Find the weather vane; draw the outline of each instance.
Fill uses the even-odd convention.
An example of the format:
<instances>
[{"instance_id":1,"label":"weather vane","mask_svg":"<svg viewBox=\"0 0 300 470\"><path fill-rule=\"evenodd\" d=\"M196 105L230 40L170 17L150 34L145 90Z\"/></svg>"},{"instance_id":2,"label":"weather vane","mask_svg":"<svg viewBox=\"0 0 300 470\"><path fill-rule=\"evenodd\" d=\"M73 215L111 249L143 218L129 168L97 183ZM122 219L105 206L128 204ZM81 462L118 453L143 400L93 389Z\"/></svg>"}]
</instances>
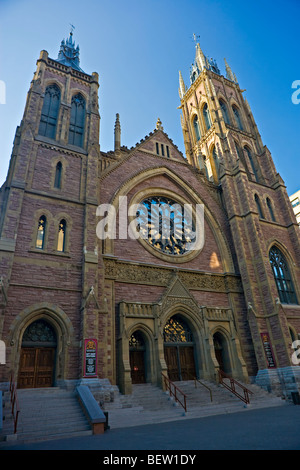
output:
<instances>
[{"instance_id":1,"label":"weather vane","mask_svg":"<svg viewBox=\"0 0 300 470\"><path fill-rule=\"evenodd\" d=\"M197 40L198 42L200 38L200 35L195 35L197 34L193 33L193 38L196 44Z\"/></svg>"},{"instance_id":2,"label":"weather vane","mask_svg":"<svg viewBox=\"0 0 300 470\"><path fill-rule=\"evenodd\" d=\"M71 29L71 34L73 34L73 29L74 31L75 27L74 25L70 23Z\"/></svg>"}]
</instances>

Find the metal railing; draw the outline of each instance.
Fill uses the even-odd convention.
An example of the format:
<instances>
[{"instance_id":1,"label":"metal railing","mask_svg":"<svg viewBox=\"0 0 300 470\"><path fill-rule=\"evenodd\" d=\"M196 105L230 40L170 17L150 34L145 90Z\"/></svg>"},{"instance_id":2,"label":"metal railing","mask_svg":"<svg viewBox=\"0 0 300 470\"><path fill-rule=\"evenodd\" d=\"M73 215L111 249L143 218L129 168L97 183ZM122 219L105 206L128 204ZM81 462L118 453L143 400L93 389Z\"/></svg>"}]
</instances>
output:
<instances>
[{"instance_id":1,"label":"metal railing","mask_svg":"<svg viewBox=\"0 0 300 470\"><path fill-rule=\"evenodd\" d=\"M195 388L197 388L197 382L207 389L208 390L210 394L210 398L211 402L213 401L212 394L212 390L205 384L198 379L196 378L194 378Z\"/></svg>"},{"instance_id":2,"label":"metal railing","mask_svg":"<svg viewBox=\"0 0 300 470\"><path fill-rule=\"evenodd\" d=\"M173 383L167 376L162 373L162 378L163 376L164 384L167 391L168 389L169 394L174 397L175 401L179 403L183 408L186 413L187 409L187 406L186 395L180 390L178 386Z\"/></svg>"},{"instance_id":3,"label":"metal railing","mask_svg":"<svg viewBox=\"0 0 300 470\"><path fill-rule=\"evenodd\" d=\"M245 403L249 405L250 401L249 394L253 395L253 392L245 387L245 386L241 384L231 377L219 369L218 371L220 384L222 385L237 397ZM236 389L236 387L239 387L242 391L240 394ZM229 384L223 380L225 379L229 380Z\"/></svg>"},{"instance_id":4,"label":"metal railing","mask_svg":"<svg viewBox=\"0 0 300 470\"><path fill-rule=\"evenodd\" d=\"M17 433L18 416L20 412L17 396L16 385L12 373L11 375L9 392L10 390L10 398L12 409L12 413L14 424L14 433Z\"/></svg>"}]
</instances>

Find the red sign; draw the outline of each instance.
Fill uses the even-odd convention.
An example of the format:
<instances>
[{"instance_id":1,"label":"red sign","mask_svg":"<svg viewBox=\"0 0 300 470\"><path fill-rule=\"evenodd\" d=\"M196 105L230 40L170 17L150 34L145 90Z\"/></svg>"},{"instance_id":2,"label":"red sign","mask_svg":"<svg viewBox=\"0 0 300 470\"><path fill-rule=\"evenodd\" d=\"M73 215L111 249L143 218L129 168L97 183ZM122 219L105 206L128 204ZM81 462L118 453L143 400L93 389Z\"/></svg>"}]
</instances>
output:
<instances>
[{"instance_id":1,"label":"red sign","mask_svg":"<svg viewBox=\"0 0 300 470\"><path fill-rule=\"evenodd\" d=\"M84 349L84 377L96 377L97 375L97 340L95 339L87 339L85 340Z\"/></svg>"},{"instance_id":2,"label":"red sign","mask_svg":"<svg viewBox=\"0 0 300 470\"><path fill-rule=\"evenodd\" d=\"M265 353L268 365L268 368L276 368L276 364L273 352L270 341L269 335L266 331L266 333L261 333L261 336Z\"/></svg>"}]
</instances>

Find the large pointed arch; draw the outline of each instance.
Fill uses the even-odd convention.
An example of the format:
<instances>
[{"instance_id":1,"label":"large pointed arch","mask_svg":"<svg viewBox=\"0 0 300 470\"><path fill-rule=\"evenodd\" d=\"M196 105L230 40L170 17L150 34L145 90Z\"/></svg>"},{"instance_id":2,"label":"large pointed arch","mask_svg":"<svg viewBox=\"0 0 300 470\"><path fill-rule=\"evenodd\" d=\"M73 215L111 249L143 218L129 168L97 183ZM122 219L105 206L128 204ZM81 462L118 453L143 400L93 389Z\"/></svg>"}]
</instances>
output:
<instances>
[{"instance_id":1,"label":"large pointed arch","mask_svg":"<svg viewBox=\"0 0 300 470\"><path fill-rule=\"evenodd\" d=\"M186 195L187 200L195 204L202 204L205 206L204 217L213 233L221 256L224 269L224 272L234 272L234 267L231 252L226 239L222 232L222 228L216 218L210 210L207 203L205 202L189 183L165 166L161 166L159 167L154 167L138 172L125 182L114 195L109 203L114 209L114 215L117 216L119 209L119 204L122 200L122 196L126 197L132 189L140 183L156 176L164 176L169 179L182 190L183 190ZM110 238L106 238L103 242L103 250L104 254L114 255L114 240Z\"/></svg>"}]
</instances>

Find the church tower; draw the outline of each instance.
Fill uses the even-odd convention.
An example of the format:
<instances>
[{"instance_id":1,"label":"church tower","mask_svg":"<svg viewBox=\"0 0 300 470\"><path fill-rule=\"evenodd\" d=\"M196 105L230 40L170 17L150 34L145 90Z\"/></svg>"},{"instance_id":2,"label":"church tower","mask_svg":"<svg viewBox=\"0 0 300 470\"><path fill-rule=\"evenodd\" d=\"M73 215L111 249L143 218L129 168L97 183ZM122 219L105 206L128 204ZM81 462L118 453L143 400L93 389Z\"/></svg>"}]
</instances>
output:
<instances>
[{"instance_id":1,"label":"church tower","mask_svg":"<svg viewBox=\"0 0 300 470\"><path fill-rule=\"evenodd\" d=\"M0 337L5 338L7 347L6 356L7 369L2 367L3 380L7 379L9 370L13 370L20 387L49 386L74 380L84 376L92 373L96 376L96 371L88 371L84 362L84 342L86 338L98 339L98 325L95 313L95 294L98 288L97 264L98 260L96 231L89 228L94 220L97 204L99 147L98 73L87 74L79 67L79 46L75 47L72 30L69 37L61 42L57 59L52 59L45 50L41 51L27 97L23 118L17 129L7 178L0 192L0 267L1 277L0 300ZM47 356L40 361L47 365L47 372L36 372L36 363L40 349L34 343L32 330L40 331L47 348ZM24 337L30 344L30 350L25 347ZM31 304L29 310L23 307Z\"/></svg>"},{"instance_id":2,"label":"church tower","mask_svg":"<svg viewBox=\"0 0 300 470\"><path fill-rule=\"evenodd\" d=\"M300 381L299 368L293 364L292 357L293 352L292 343L298 337L296 332L299 331L300 273L300 234L283 181L276 169L269 150L263 143L249 105L235 75L225 59L226 76L222 75L215 61L204 54L199 43L196 43L195 59L190 72L190 87L185 85L181 72L179 72L179 90L182 128L187 159L191 165L201 171L206 177L207 184L218 188L220 197L230 228L246 302L248 306L248 318L258 367L257 382L269 388L279 387L283 380L287 384L287 388L293 389L295 381Z\"/></svg>"}]
</instances>

